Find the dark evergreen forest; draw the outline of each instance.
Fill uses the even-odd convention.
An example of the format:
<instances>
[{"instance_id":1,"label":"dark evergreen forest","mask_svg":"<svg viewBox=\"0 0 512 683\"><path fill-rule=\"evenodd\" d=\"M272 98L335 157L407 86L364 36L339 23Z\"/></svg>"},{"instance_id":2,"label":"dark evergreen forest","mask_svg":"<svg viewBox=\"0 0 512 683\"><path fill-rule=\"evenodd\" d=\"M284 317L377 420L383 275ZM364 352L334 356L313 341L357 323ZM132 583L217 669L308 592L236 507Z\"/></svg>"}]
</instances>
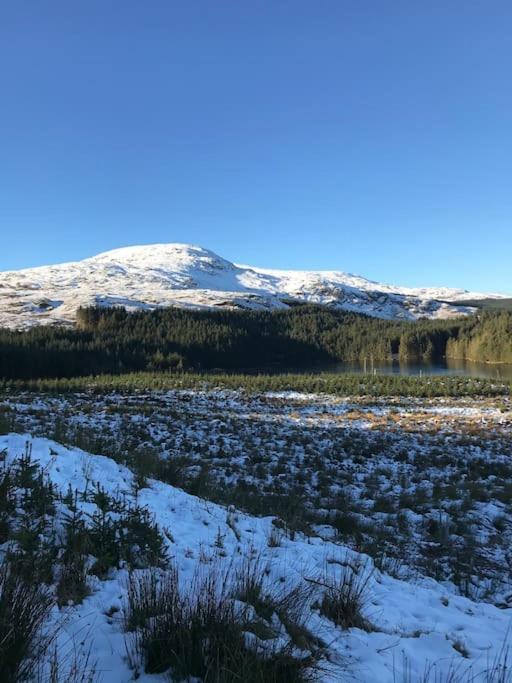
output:
<instances>
[{"instance_id":1,"label":"dark evergreen forest","mask_svg":"<svg viewBox=\"0 0 512 683\"><path fill-rule=\"evenodd\" d=\"M0 330L0 378L19 379L84 376L105 373L117 374L138 371L224 370L229 371L272 371L318 367L339 361L370 359L380 360L398 356L404 359L433 361L447 355L497 362L512 361L512 313L483 313L469 319L405 321L388 321L319 306L298 305L291 308L277 311L189 310L170 308L131 313L121 308L87 308L78 310L76 327L39 327L26 331Z\"/></svg>"},{"instance_id":2,"label":"dark evergreen forest","mask_svg":"<svg viewBox=\"0 0 512 683\"><path fill-rule=\"evenodd\" d=\"M448 340L446 354L451 357L493 363L512 363L512 313L503 313L487 314L469 319L465 325L460 329L459 334Z\"/></svg>"}]
</instances>

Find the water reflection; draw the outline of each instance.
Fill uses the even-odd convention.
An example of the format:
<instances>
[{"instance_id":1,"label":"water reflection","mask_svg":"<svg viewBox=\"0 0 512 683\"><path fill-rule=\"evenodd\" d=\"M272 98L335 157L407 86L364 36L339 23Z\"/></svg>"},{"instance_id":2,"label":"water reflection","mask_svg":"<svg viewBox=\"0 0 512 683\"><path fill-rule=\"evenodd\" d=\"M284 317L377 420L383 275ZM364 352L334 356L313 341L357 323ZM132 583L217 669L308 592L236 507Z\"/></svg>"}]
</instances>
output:
<instances>
[{"instance_id":1,"label":"water reflection","mask_svg":"<svg viewBox=\"0 0 512 683\"><path fill-rule=\"evenodd\" d=\"M495 365L471 362L458 359L443 359L445 360L433 363L411 363L399 360L385 361L374 361L348 362L336 364L331 371L339 373L395 374L400 375L453 375L479 377L497 379L512 380L512 364Z\"/></svg>"}]
</instances>

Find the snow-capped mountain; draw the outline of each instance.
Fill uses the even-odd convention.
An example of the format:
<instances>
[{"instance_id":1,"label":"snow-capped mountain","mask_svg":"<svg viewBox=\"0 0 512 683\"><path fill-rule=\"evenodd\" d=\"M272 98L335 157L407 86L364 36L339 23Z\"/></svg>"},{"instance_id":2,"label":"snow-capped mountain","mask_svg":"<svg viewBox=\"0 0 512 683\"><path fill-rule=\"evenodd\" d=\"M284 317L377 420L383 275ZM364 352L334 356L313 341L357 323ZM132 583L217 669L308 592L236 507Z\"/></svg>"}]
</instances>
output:
<instances>
[{"instance_id":1,"label":"snow-capped mountain","mask_svg":"<svg viewBox=\"0 0 512 683\"><path fill-rule=\"evenodd\" d=\"M170 306L197 307L283 308L293 301L317 303L388 319L444 318L469 313L472 309L464 305L464 300L493 296L446 288L406 288L382 284L357 276L338 271L309 271L275 270L235 264L204 248L187 244L172 243L129 247L112 250L81 261L0 273L0 327L23 328L43 324L72 324L78 306L95 305L110 306L121 305L130 310Z\"/></svg>"}]
</instances>

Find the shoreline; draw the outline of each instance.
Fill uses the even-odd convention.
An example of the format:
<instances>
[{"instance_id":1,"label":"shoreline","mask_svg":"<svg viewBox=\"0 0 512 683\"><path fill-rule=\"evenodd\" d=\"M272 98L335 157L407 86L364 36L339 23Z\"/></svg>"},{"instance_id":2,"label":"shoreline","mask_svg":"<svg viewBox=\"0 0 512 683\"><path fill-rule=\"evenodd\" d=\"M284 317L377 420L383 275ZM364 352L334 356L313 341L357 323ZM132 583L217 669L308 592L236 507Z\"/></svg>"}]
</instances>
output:
<instances>
[{"instance_id":1,"label":"shoreline","mask_svg":"<svg viewBox=\"0 0 512 683\"><path fill-rule=\"evenodd\" d=\"M453 356L445 356L445 360L455 360L473 363L487 365L504 365L512 367L512 362L504 361L498 361L478 360L470 358L461 357Z\"/></svg>"}]
</instances>

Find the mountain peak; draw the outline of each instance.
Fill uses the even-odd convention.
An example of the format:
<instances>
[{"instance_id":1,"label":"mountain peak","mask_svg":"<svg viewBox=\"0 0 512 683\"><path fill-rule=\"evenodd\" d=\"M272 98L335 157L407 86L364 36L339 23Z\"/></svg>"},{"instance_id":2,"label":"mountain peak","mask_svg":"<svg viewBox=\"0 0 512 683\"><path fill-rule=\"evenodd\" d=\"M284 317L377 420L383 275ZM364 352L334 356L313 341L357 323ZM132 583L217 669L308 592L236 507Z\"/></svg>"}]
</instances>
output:
<instances>
[{"instance_id":1,"label":"mountain peak","mask_svg":"<svg viewBox=\"0 0 512 683\"><path fill-rule=\"evenodd\" d=\"M87 260L93 262L114 262L142 266L160 266L182 268L202 266L200 264L219 264L232 266L233 264L219 256L212 251L200 246L186 243L159 243L155 244L121 247L101 253Z\"/></svg>"},{"instance_id":2,"label":"mountain peak","mask_svg":"<svg viewBox=\"0 0 512 683\"><path fill-rule=\"evenodd\" d=\"M78 306L123 306L130 310L175 306L199 308L227 307L256 309L284 308L292 301L314 303L388 319L416 319L420 317L438 318L466 314L472 310L463 305L464 298L480 298L484 296L446 288L436 289L414 289L381 284L339 271L309 271L275 270L234 264L204 247L183 243L167 243L124 247L105 252L78 262L0 273L0 326L19 328L42 324L73 324ZM457 304L444 303L448 299L459 300Z\"/></svg>"}]
</instances>

